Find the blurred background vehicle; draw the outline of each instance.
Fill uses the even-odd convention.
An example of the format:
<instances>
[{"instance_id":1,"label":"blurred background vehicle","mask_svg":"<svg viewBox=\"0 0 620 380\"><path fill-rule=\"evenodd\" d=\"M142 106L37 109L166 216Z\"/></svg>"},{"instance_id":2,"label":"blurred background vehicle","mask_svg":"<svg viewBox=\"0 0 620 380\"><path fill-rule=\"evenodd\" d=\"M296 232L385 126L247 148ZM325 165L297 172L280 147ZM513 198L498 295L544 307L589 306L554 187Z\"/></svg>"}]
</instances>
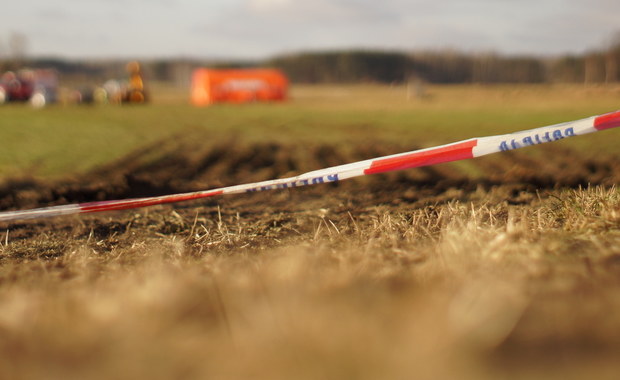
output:
<instances>
[{"instance_id":1,"label":"blurred background vehicle","mask_svg":"<svg viewBox=\"0 0 620 380\"><path fill-rule=\"evenodd\" d=\"M42 107L47 104L56 102L57 98L58 80L57 73L51 69L38 69L34 70L28 69L23 69L16 72L10 71L3 73L0 79L0 104L11 102L28 102L35 107Z\"/></svg>"}]
</instances>

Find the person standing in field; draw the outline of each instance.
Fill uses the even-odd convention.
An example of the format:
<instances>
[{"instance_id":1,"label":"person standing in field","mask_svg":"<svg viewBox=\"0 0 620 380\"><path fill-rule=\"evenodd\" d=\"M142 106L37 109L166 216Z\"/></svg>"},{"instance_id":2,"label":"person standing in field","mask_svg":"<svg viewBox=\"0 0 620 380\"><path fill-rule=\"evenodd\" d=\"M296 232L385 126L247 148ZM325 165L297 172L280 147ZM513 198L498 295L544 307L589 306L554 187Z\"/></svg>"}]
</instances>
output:
<instances>
[{"instance_id":1,"label":"person standing in field","mask_svg":"<svg viewBox=\"0 0 620 380\"><path fill-rule=\"evenodd\" d=\"M146 99L144 88L144 85L141 73L140 64L136 61L132 61L127 64L127 70L130 76L129 81L126 97L126 102L131 103L144 103Z\"/></svg>"}]
</instances>

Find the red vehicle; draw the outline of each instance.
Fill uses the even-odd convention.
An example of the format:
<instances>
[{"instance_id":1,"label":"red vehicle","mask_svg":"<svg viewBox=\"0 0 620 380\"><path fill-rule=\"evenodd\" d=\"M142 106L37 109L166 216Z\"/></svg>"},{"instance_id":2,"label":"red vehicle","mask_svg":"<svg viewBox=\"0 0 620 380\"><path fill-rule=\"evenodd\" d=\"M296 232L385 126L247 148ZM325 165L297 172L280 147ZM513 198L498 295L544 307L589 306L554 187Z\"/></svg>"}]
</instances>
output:
<instances>
[{"instance_id":1,"label":"red vehicle","mask_svg":"<svg viewBox=\"0 0 620 380\"><path fill-rule=\"evenodd\" d=\"M11 71L5 72L0 79L0 104L10 102L29 102L37 108L56 101L56 91L58 82L56 73L52 70L21 70L16 73Z\"/></svg>"}]
</instances>

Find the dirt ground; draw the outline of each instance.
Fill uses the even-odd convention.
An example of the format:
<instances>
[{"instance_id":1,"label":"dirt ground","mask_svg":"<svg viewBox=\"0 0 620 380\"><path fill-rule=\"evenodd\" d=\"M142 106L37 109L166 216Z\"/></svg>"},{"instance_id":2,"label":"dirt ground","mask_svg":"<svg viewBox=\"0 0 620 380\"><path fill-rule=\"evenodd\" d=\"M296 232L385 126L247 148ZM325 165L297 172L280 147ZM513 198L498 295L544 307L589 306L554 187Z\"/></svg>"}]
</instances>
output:
<instances>
[{"instance_id":1,"label":"dirt ground","mask_svg":"<svg viewBox=\"0 0 620 380\"><path fill-rule=\"evenodd\" d=\"M620 177L620 163L613 157L603 157L584 160L579 154L561 146L551 145L533 155L519 151L510 152L469 160L476 172L472 175L448 164L427 167L300 189L271 191L267 193L225 197L176 205L171 208L185 217L208 210L209 216L215 213L240 215L249 220L268 220L270 215L298 213L313 208L336 210L346 213L361 214L367 209L379 206L393 208L414 208L453 200L468 201L492 190L502 194L502 200L512 204L525 204L551 190L601 185L608 187L617 184ZM232 141L223 144L207 147L185 143L166 148L170 151L146 163L144 158L163 150L160 142L144 148L124 158L79 177L50 182L28 178L6 179L0 186L0 210L27 209L62 204L161 195L201 190L290 176L317 169L405 151L412 148L389 145L355 147L349 151L330 145L303 146L268 144L241 145ZM101 217L85 217L90 221L130 218L133 212L122 212L114 215L109 213ZM24 224L26 230L33 231L39 226L49 229L47 221ZM19 225L10 225L14 239L21 235ZM56 227L61 222L57 219L50 223ZM72 225L75 221L70 219L66 222ZM157 212L151 207L148 213Z\"/></svg>"},{"instance_id":2,"label":"dirt ground","mask_svg":"<svg viewBox=\"0 0 620 380\"><path fill-rule=\"evenodd\" d=\"M620 312L619 205L609 200L620 180L620 160L610 156L587 160L560 144L533 153L514 151L473 160L470 174L448 164L309 187L223 197L144 209L0 224L0 306L0 354L11 378L108 378L119 370L122 378L214 377L219 378L407 378L500 377L511 378L578 378L589 373L611 378L620 343L615 315ZM347 150L328 145L239 144L232 141L205 148L186 142L158 158L144 159L163 147L158 143L78 178L45 181L28 178L11 178L0 185L0 210L14 210L61 204L186 192L288 176L320 168L405 151L412 147L370 145ZM598 199L596 211L589 215L584 199ZM445 332L447 326L461 326L458 334ZM458 323L445 320L460 309ZM482 260L463 259L464 251ZM486 314L474 314L471 307L484 309ZM446 263L454 249L456 261ZM255 297L267 297L259 306ZM577 217L566 210L579 209Z\"/></svg>"}]
</instances>

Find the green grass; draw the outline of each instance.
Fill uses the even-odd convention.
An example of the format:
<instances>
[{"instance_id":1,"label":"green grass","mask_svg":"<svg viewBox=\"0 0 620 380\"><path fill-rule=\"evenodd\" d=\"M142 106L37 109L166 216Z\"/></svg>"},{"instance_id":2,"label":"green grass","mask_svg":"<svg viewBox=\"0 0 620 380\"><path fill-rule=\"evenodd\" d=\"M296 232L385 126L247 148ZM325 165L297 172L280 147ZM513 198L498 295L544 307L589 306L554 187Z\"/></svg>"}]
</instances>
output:
<instances>
[{"instance_id":1,"label":"green grass","mask_svg":"<svg viewBox=\"0 0 620 380\"><path fill-rule=\"evenodd\" d=\"M92 106L56 105L39 111L20 105L6 105L0 108L0 176L14 176L26 173L34 176L53 177L80 173L123 156L142 146L166 139L188 138L210 144L220 140L233 138L250 142L265 141L308 142L322 142L338 144L361 144L369 142L394 142L413 147L431 146L473 137L511 132L566 121L611 111L620 108L618 87L548 86L430 86L427 90L428 97L421 99L408 99L405 87L356 85L352 86L293 86L291 102L277 104L222 105L206 108L190 107L184 93L160 86L154 89L154 102L144 106ZM615 152L615 139L598 135L567 142L587 153L595 147L597 152Z\"/></svg>"}]
</instances>

